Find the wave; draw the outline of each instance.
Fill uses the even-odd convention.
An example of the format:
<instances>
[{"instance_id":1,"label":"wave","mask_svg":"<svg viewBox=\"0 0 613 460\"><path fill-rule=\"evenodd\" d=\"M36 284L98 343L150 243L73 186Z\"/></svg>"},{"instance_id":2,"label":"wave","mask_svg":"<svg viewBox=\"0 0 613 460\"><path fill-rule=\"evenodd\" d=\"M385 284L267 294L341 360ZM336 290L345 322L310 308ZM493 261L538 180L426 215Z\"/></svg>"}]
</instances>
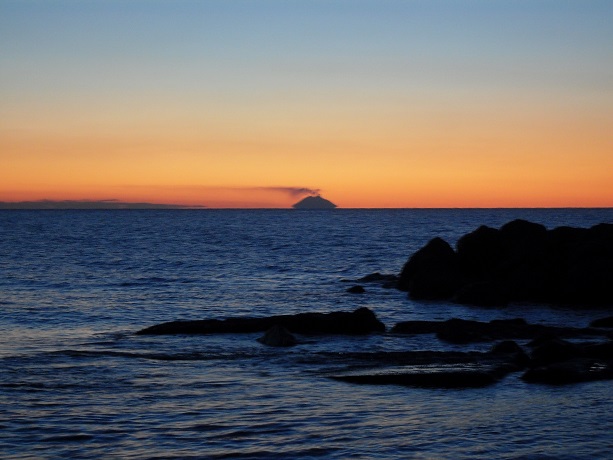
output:
<instances>
[{"instance_id":1,"label":"wave","mask_svg":"<svg viewBox=\"0 0 613 460\"><path fill-rule=\"evenodd\" d=\"M162 284L172 284L176 283L183 284L189 284L194 283L198 280L187 278L171 278L152 276L154 277L142 277L136 278L115 284L120 287L130 287L147 285Z\"/></svg>"},{"instance_id":2,"label":"wave","mask_svg":"<svg viewBox=\"0 0 613 460\"><path fill-rule=\"evenodd\" d=\"M204 361L223 360L242 359L256 357L256 354L227 352L194 352L174 353L152 352L138 352L124 351L102 350L61 350L50 352L50 354L76 358L116 357L129 359L133 358L160 361Z\"/></svg>"}]
</instances>

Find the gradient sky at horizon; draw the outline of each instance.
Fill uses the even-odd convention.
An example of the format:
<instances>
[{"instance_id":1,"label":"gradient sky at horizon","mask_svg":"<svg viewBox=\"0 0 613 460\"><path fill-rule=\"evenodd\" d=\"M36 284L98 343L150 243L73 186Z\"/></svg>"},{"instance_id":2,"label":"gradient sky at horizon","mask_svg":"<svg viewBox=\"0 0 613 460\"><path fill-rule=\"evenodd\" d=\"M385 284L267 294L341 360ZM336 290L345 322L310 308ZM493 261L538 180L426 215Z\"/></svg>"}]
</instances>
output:
<instances>
[{"instance_id":1,"label":"gradient sky at horizon","mask_svg":"<svg viewBox=\"0 0 613 460\"><path fill-rule=\"evenodd\" d=\"M299 189L317 190L341 207L613 207L613 1L426 0L275 0L184 0L16 1L0 0L0 201L112 199L220 207L288 207L300 197Z\"/></svg>"}]
</instances>

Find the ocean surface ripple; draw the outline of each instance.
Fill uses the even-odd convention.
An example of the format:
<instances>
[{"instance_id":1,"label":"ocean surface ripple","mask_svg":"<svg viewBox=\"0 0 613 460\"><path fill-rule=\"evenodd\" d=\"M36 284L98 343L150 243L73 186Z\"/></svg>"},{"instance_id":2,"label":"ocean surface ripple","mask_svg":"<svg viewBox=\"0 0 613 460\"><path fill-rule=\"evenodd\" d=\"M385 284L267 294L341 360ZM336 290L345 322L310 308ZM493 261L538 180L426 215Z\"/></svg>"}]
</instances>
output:
<instances>
[{"instance_id":1,"label":"ocean surface ripple","mask_svg":"<svg viewBox=\"0 0 613 460\"><path fill-rule=\"evenodd\" d=\"M136 330L164 321L357 309L364 306L372 309L388 327L403 319L444 320L453 317L481 320L523 317L531 322L555 325L584 325L605 314L601 311L579 312L536 305L518 305L503 309L479 309L439 302L414 302L401 292L370 284L362 296L346 293L351 281L373 272L398 273L409 255L437 235L454 244L460 236L484 224L496 227L518 217L553 227L564 225L588 227L601 222L613 222L612 209L521 210L338 210L330 211L258 210L0 211L0 457L7 459L38 458L319 458L580 459L613 458L613 387L610 380L566 386L527 385L514 373L496 385L484 389L438 390L391 386L360 386L328 379L331 373L348 368L347 354L360 351L481 350L480 346L448 346L431 337L400 337L388 333L362 337L305 337L292 349L268 348L255 341L260 334L204 336L137 336Z\"/></svg>"}]
</instances>

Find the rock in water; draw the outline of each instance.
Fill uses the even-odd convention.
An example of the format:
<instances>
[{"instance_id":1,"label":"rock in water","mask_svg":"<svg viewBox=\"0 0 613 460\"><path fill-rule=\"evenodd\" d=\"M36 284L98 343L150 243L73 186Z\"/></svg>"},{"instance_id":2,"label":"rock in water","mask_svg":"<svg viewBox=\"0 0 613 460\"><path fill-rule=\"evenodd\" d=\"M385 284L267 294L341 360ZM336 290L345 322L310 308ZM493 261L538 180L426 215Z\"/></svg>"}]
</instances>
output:
<instances>
[{"instance_id":1,"label":"rock in water","mask_svg":"<svg viewBox=\"0 0 613 460\"><path fill-rule=\"evenodd\" d=\"M590 327L607 328L613 328L613 316L608 316L610 317L607 317L595 320L590 323Z\"/></svg>"},{"instance_id":2,"label":"rock in water","mask_svg":"<svg viewBox=\"0 0 613 460\"><path fill-rule=\"evenodd\" d=\"M279 325L274 325L261 337L256 340L265 345L276 347L288 347L296 345L297 342L295 337L285 328Z\"/></svg>"},{"instance_id":3,"label":"rock in water","mask_svg":"<svg viewBox=\"0 0 613 460\"><path fill-rule=\"evenodd\" d=\"M314 196L309 196L296 203L292 207L295 209L305 210L309 210L320 209L318 210L327 209L335 209L337 206L333 203L323 198L319 195Z\"/></svg>"},{"instance_id":4,"label":"rock in water","mask_svg":"<svg viewBox=\"0 0 613 460\"><path fill-rule=\"evenodd\" d=\"M363 286L357 285L351 287L346 290L348 293L361 294L366 292Z\"/></svg>"},{"instance_id":5,"label":"rock in water","mask_svg":"<svg viewBox=\"0 0 613 460\"><path fill-rule=\"evenodd\" d=\"M223 319L213 319L182 321L174 321L151 326L136 333L140 335L197 334L246 333L263 332L279 324L294 333L311 335L332 334L361 335L385 331L385 326L372 311L365 307L361 307L353 312L307 313L302 313L291 315L281 315L258 318L246 317L238 317Z\"/></svg>"},{"instance_id":6,"label":"rock in water","mask_svg":"<svg viewBox=\"0 0 613 460\"><path fill-rule=\"evenodd\" d=\"M412 298L433 300L450 298L461 284L457 264L457 255L448 243L438 237L429 241L428 244L411 256L400 273L397 286L400 290L409 291Z\"/></svg>"},{"instance_id":7,"label":"rock in water","mask_svg":"<svg viewBox=\"0 0 613 460\"><path fill-rule=\"evenodd\" d=\"M584 308L613 306L613 224L600 224L588 229L565 227L548 230L542 225L516 219L502 226L500 230L483 226L461 237L456 244L456 252L442 239L436 237L410 257L400 273L397 287L408 292L413 299L437 300L452 300L459 303L482 306L501 306L515 302L535 302Z\"/></svg>"}]
</instances>

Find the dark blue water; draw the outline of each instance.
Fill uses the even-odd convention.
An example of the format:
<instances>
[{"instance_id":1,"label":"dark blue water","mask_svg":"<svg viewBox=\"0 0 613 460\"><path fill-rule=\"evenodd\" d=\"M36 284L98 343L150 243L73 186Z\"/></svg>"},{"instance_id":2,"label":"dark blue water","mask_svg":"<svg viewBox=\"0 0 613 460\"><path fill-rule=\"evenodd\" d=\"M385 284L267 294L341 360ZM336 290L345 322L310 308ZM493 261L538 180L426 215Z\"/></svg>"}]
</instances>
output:
<instances>
[{"instance_id":1,"label":"dark blue water","mask_svg":"<svg viewBox=\"0 0 613 460\"><path fill-rule=\"evenodd\" d=\"M389 326L400 320L465 318L486 320L522 316L535 323L584 325L604 314L593 310L581 313L528 304L500 310L470 308L444 303L420 303L409 300L404 293L371 285L362 297L346 293L347 281L373 272L398 273L408 256L435 235L452 242L482 224L498 227L515 218L524 218L553 227L560 225L587 226L613 221L613 210L567 210L339 210L323 212L301 212L289 210L224 211L0 211L0 458L489 458L582 459L613 458L613 384L609 381L557 387L524 384L515 373L491 388L471 390L431 390L389 386L358 386L328 379L325 375L343 367L342 359L323 358L344 351L447 349L434 338L404 338L386 334L363 337L313 337L291 349L272 349L255 342L259 334L190 337L137 336L133 333L144 327L168 320L371 308Z\"/></svg>"}]
</instances>

